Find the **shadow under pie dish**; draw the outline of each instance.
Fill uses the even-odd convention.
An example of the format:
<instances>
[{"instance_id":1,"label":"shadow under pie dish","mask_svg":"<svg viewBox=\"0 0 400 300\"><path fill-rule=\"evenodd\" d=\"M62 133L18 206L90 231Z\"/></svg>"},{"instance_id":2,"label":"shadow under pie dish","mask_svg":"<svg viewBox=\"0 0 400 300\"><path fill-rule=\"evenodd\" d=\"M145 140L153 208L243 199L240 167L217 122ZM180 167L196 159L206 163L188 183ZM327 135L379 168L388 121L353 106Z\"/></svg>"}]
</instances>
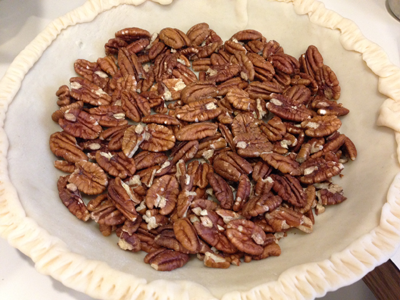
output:
<instances>
[{"instance_id":1,"label":"shadow under pie dish","mask_svg":"<svg viewBox=\"0 0 400 300\"><path fill-rule=\"evenodd\" d=\"M97 9L108 8L105 3L80 9L79 20L70 15L63 24L91 21L65 29L44 53L22 82L21 89L9 107L5 127L10 143L8 158L10 179L18 194L17 198L13 186L6 188L2 235L34 260L40 270L57 278L67 285L100 298L119 298L152 295L153 290L160 299L165 296L166 285L177 298L190 294L198 298L225 297L229 299L240 296L235 290L256 298L261 295L285 298L301 297L310 298L355 281L372 268L386 259L396 246L397 234L390 224L398 222L391 203L382 210L390 183L398 171L394 155L396 147L391 130L375 126L379 108L386 97L379 94L377 77L366 67L363 58L381 78L379 89L389 97L396 99L396 87L390 80L398 71L386 61L380 50L362 38L353 24L331 13L327 13L318 3L304 1L300 3L255 2L247 7L248 17L243 13L236 15L236 7L218 8L234 17L235 23L228 18L214 22L222 14L217 9L213 15L206 15L207 5L199 5L197 12L204 10L204 14L193 16L183 2L172 3L170 8L149 2L138 7L123 5L101 14L92 21ZM55 181L62 174L52 169L54 157L48 148L48 136L60 128L48 118L56 108L54 93L58 86L67 83L69 78L74 76L73 63L78 57L93 61L104 55L104 43L120 29L135 26L156 32L168 25L185 31L198 22L207 22L225 41L240 29L251 28L259 31L270 40L278 40L288 54L298 57L311 44L317 45L327 63L335 70L342 87L341 102L352 112L343 119L342 132L349 135L356 144L360 154L356 161L346 167L338 183L343 187L348 200L336 207L331 207L317 219L313 234L305 236L301 233L291 234L280 243L283 252L281 256L224 270L205 269L197 260L190 261L185 267L168 274L156 273L143 263L143 255L120 252L116 245L117 239L103 239L94 224L86 226L73 217L58 200ZM15 63L2 84L11 78L16 82L5 90L7 104L11 101L21 79L29 66ZM55 37L48 32L36 39L28 53L34 63L34 52L46 48L46 43ZM393 116L388 109L394 101L388 100L379 119L380 124L390 125ZM18 200L31 219L23 219ZM169 13L187 12L176 21ZM134 15L141 10L152 11L152 16L142 14ZM336 31L329 30L323 27L341 28L343 35ZM37 224L57 239L51 238L35 225ZM28 119L22 125L19 118L22 114ZM303 14L314 11L311 20ZM110 19L116 20L112 26L105 26ZM352 52L344 50L341 41L345 48L358 51ZM382 211L381 227L377 228ZM113 270L98 261L107 263ZM8 176L1 181L9 182ZM158 24L155 20L165 20Z\"/></svg>"}]
</instances>

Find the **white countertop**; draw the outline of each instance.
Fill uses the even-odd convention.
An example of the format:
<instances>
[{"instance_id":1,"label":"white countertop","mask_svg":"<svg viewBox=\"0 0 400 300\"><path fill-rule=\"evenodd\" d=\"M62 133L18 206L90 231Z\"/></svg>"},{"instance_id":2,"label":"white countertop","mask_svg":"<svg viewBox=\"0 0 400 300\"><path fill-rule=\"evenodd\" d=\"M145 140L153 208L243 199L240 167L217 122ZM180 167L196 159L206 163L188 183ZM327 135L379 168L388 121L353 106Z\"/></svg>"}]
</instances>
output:
<instances>
[{"instance_id":1,"label":"white countertop","mask_svg":"<svg viewBox=\"0 0 400 300\"><path fill-rule=\"evenodd\" d=\"M31 0L27 1L19 0L0 0L0 79L12 61L24 47L54 19L83 4L86 0ZM0 238L0 299L5 300L14 299L25 300L46 299L69 300L88 300L92 298L68 288L61 283L47 276L39 274L35 269L31 260L17 250L13 248L4 240ZM381 46L386 52L393 64L400 66L400 22L396 20L387 12L385 0L321 0L328 8L355 22L367 38ZM323 299L328 300L338 299L345 300L371 300L376 299L361 280L352 285L326 295ZM400 250L392 259L400 267Z\"/></svg>"}]
</instances>

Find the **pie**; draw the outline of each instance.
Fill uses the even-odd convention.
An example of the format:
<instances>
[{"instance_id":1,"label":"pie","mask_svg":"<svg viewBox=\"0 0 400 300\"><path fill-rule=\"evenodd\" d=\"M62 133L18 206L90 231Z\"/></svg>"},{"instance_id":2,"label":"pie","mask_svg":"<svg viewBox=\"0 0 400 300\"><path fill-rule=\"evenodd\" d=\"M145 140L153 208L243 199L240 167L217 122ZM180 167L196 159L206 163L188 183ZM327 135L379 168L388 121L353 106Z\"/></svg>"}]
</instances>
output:
<instances>
[{"instance_id":1,"label":"pie","mask_svg":"<svg viewBox=\"0 0 400 300\"><path fill-rule=\"evenodd\" d=\"M104 299L143 299L150 296L154 298L190 299L269 299L308 299L321 296L327 292L352 283L392 255L400 241L400 234L396 228L400 221L399 184L396 145L392 130L376 125L383 125L394 130L396 139L400 140L399 111L398 107L400 70L390 63L381 49L363 37L355 24L324 8L322 4L314 0L296 1L211 1L163 1L159 3L129 0L93 0L49 25L16 59L0 84L1 117L4 125L0 138L2 153L1 167L0 234L35 262L38 270L52 276L66 285L94 297ZM55 183L61 173L52 167L54 158L48 146L48 136L60 128L49 119L52 112L57 108L55 90L74 76L73 63L78 58L94 61L104 55L104 45L119 29L136 26L155 33L167 26L187 31L193 24L206 22L226 41L236 32L246 28L258 30L269 40L278 40L288 54L298 57L310 45L317 45L328 65L333 67L340 81L342 92L341 101L352 113L344 118L341 132L348 134L356 145L359 153L357 160L343 172L344 176L337 181L344 189L347 200L338 206L330 207L318 219L312 235L290 233L280 244L283 249L281 256L224 270L205 269L200 261L192 260L183 268L167 273L156 272L143 263L143 254L134 254L118 250L117 237L103 238L94 224L84 226L60 204Z\"/></svg>"}]
</instances>

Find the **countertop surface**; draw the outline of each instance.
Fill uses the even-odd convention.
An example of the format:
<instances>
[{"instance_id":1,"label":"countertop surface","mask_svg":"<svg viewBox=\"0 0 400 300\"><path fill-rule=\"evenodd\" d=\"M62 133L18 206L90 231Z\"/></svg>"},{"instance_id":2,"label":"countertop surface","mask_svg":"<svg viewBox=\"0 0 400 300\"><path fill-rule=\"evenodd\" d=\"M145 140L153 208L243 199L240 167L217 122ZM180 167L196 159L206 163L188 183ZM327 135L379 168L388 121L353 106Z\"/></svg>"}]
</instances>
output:
<instances>
[{"instance_id":1,"label":"countertop surface","mask_svg":"<svg viewBox=\"0 0 400 300\"><path fill-rule=\"evenodd\" d=\"M31 0L27 1L21 0L0 0L0 79L12 61L24 47L54 19L85 3L85 0ZM11 247L6 240L0 238L0 299L5 300L14 299L25 300L46 299L69 300L86 300L93 299L86 295L68 288L61 283L48 276L40 274L35 270L34 265L30 259L17 250ZM400 22L387 11L387 4L385 0L321 0L327 8L334 10L341 15L354 21L368 39L376 43L384 49L393 64L400 66ZM323 299L328 300L338 299L345 300L371 300L376 299L363 282L360 281L352 285L327 294ZM400 250L392 259L396 265L400 267Z\"/></svg>"}]
</instances>

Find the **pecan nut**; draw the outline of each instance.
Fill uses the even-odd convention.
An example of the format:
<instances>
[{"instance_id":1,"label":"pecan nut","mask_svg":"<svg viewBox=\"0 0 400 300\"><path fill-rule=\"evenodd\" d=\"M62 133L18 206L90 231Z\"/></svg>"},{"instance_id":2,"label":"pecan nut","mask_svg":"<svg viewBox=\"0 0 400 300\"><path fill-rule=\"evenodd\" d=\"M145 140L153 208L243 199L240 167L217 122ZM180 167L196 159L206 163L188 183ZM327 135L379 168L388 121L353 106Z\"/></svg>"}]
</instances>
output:
<instances>
[{"instance_id":1,"label":"pecan nut","mask_svg":"<svg viewBox=\"0 0 400 300\"><path fill-rule=\"evenodd\" d=\"M175 177L169 175L165 175L161 177L156 179L155 179L153 184L150 187L148 191L145 199L146 205L149 209L157 208L161 209L158 211L163 215L167 215L171 213L175 207L178 194L179 193L178 182Z\"/></svg>"},{"instance_id":2,"label":"pecan nut","mask_svg":"<svg viewBox=\"0 0 400 300\"><path fill-rule=\"evenodd\" d=\"M75 184L80 191L88 195L94 195L102 193L106 188L108 181L107 177L105 173L97 164L86 161L79 161L75 163L75 171L69 176L68 182Z\"/></svg>"},{"instance_id":3,"label":"pecan nut","mask_svg":"<svg viewBox=\"0 0 400 300\"><path fill-rule=\"evenodd\" d=\"M90 217L90 214L86 207L86 206L82 200L82 198L76 185L72 183L69 183L69 176L61 176L57 182L57 186L60 198L63 203L73 215L74 215L79 219L83 221L88 221Z\"/></svg>"},{"instance_id":4,"label":"pecan nut","mask_svg":"<svg viewBox=\"0 0 400 300\"><path fill-rule=\"evenodd\" d=\"M209 136L213 136L216 132L218 128L218 125L213 123L200 123L196 124L192 124L185 126L177 132L175 136L178 141L189 141L198 140Z\"/></svg>"}]
</instances>

